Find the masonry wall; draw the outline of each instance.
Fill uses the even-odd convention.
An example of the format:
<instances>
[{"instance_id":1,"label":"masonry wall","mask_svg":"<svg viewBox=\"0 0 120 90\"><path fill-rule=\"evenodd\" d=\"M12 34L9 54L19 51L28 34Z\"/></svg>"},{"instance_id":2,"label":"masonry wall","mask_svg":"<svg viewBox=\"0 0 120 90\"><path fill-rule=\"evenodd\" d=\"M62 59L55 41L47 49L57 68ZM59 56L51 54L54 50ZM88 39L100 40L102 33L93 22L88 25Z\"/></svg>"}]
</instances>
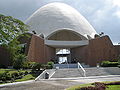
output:
<instances>
[{"instance_id":1,"label":"masonry wall","mask_svg":"<svg viewBox=\"0 0 120 90\"><path fill-rule=\"evenodd\" d=\"M44 50L45 46L44 45L44 39L42 39L42 38L35 35L32 35L32 36L29 48L28 53L28 60L32 61L37 62L45 63L46 62L44 56L45 58L44 53L45 53Z\"/></svg>"},{"instance_id":2,"label":"masonry wall","mask_svg":"<svg viewBox=\"0 0 120 90\"><path fill-rule=\"evenodd\" d=\"M44 39L38 36L34 35L32 35L32 36L29 47L28 53L27 57L28 55L28 60L36 62L44 63L48 63L47 62L52 60L55 56L55 48L48 46L44 44Z\"/></svg>"},{"instance_id":3,"label":"masonry wall","mask_svg":"<svg viewBox=\"0 0 120 90\"><path fill-rule=\"evenodd\" d=\"M80 62L85 62L85 64L89 64L91 66L96 66L97 63L101 63L103 61L107 60L112 61L116 60L116 59L118 55L116 50L109 37L108 36L104 36L102 37L98 37L100 38L93 39L89 41L89 45L87 46L79 47L71 49L73 50L71 51L76 53L73 53L73 57L71 58L75 58Z\"/></svg>"},{"instance_id":4,"label":"masonry wall","mask_svg":"<svg viewBox=\"0 0 120 90\"><path fill-rule=\"evenodd\" d=\"M51 61L55 58L56 54L55 48L45 45L45 58L46 62Z\"/></svg>"},{"instance_id":5,"label":"masonry wall","mask_svg":"<svg viewBox=\"0 0 120 90\"><path fill-rule=\"evenodd\" d=\"M88 53L88 46L81 46L83 47L72 48L71 51L71 58L72 62L76 61L77 62L83 63L87 63L87 60L86 62L88 55L87 51Z\"/></svg>"},{"instance_id":6,"label":"masonry wall","mask_svg":"<svg viewBox=\"0 0 120 90\"><path fill-rule=\"evenodd\" d=\"M8 51L4 48L0 46L0 65L5 65L6 66L10 65L10 60L11 62L10 58L10 55Z\"/></svg>"},{"instance_id":7,"label":"masonry wall","mask_svg":"<svg viewBox=\"0 0 120 90\"><path fill-rule=\"evenodd\" d=\"M114 46L116 51L117 51L117 55L120 56L120 45L116 45Z\"/></svg>"}]
</instances>

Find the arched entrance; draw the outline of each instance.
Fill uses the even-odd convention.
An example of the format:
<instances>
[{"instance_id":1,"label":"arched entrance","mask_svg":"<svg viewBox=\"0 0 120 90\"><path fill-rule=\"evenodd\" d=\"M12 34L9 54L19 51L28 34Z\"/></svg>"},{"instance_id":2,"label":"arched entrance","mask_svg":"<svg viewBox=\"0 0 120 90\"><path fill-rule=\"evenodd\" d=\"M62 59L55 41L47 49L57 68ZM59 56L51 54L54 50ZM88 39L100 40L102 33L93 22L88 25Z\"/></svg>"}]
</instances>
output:
<instances>
[{"instance_id":1,"label":"arched entrance","mask_svg":"<svg viewBox=\"0 0 120 90\"><path fill-rule=\"evenodd\" d=\"M54 60L56 60L56 63L70 63L74 61L71 57L72 57L71 54L72 56L71 52L71 48L77 47L85 45L89 44L88 43L88 39L85 37L74 31L65 29L61 29L63 30L57 30L57 31L52 33L48 36L47 37L45 41L45 44L49 46L54 48L56 50L55 53L56 51L55 55Z\"/></svg>"},{"instance_id":2,"label":"arched entrance","mask_svg":"<svg viewBox=\"0 0 120 90\"><path fill-rule=\"evenodd\" d=\"M57 60L59 61L56 61L60 64L69 63L71 62L71 58L70 49L63 48L65 49L61 48L56 48L56 52Z\"/></svg>"}]
</instances>

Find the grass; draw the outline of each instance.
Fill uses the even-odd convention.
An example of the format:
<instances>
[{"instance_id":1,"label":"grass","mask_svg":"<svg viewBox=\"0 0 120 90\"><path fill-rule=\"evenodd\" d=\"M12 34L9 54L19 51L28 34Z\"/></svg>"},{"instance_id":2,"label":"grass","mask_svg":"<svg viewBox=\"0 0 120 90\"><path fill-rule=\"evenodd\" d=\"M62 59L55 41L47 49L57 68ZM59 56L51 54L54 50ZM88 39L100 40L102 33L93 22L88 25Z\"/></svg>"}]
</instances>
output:
<instances>
[{"instance_id":1,"label":"grass","mask_svg":"<svg viewBox=\"0 0 120 90\"><path fill-rule=\"evenodd\" d=\"M80 89L81 87L94 86L94 85L91 85L91 83L87 84L76 85L76 86L73 86L65 90L77 90L77 89ZM120 90L120 85L109 85L107 86L108 88L106 90ZM109 82L113 82L113 81L107 81L107 82L103 82L103 83L109 83ZM115 81L114 81L115 82Z\"/></svg>"},{"instance_id":2,"label":"grass","mask_svg":"<svg viewBox=\"0 0 120 90\"><path fill-rule=\"evenodd\" d=\"M105 90L120 90L120 85L108 85L108 88Z\"/></svg>"},{"instance_id":3,"label":"grass","mask_svg":"<svg viewBox=\"0 0 120 90\"><path fill-rule=\"evenodd\" d=\"M36 76L35 78L32 74L28 74L23 77L23 78L15 80L17 82L25 81L30 80L32 80L36 78Z\"/></svg>"},{"instance_id":4,"label":"grass","mask_svg":"<svg viewBox=\"0 0 120 90\"><path fill-rule=\"evenodd\" d=\"M91 86L94 86L92 85L91 84L92 83L87 84L83 84L75 86L73 86L65 90L74 90L78 89L82 87Z\"/></svg>"}]
</instances>

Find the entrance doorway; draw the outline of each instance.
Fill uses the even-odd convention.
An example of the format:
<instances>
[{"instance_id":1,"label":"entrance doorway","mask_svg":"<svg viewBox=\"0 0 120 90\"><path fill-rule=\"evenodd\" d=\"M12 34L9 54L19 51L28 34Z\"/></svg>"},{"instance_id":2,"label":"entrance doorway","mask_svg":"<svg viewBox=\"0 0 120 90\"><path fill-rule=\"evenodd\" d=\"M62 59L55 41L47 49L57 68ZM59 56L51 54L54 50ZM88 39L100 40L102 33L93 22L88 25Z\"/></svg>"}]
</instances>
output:
<instances>
[{"instance_id":1,"label":"entrance doorway","mask_svg":"<svg viewBox=\"0 0 120 90\"><path fill-rule=\"evenodd\" d=\"M57 61L59 64L63 64L70 63L71 62L71 58L70 49L66 48L57 48L56 51Z\"/></svg>"}]
</instances>

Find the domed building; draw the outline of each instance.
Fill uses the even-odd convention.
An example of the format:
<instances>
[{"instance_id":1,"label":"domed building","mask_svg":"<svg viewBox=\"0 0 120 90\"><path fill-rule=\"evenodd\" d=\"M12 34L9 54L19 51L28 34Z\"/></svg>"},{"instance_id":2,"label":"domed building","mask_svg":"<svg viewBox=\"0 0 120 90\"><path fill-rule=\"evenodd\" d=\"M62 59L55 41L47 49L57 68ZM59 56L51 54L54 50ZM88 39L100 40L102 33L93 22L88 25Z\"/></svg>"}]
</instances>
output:
<instances>
[{"instance_id":1,"label":"domed building","mask_svg":"<svg viewBox=\"0 0 120 90\"><path fill-rule=\"evenodd\" d=\"M84 17L77 11L73 8L63 3L51 3L49 4L48 4L44 6L39 9L28 18L26 22L30 27L31 32L32 31L35 30L38 36L41 32L45 37L45 39L49 39L53 38L50 36L54 36L55 38L59 38L57 36L55 37L55 34L57 34L61 32L64 33L64 31L67 31L69 33L75 33L73 34L79 37L79 39L86 40L90 38L93 38L96 33L96 31L94 29Z\"/></svg>"},{"instance_id":2,"label":"domed building","mask_svg":"<svg viewBox=\"0 0 120 90\"><path fill-rule=\"evenodd\" d=\"M51 3L41 7L29 17L26 21L26 23L29 27L29 32L27 33L29 37L22 35L19 37L20 44L24 46L22 51L23 53L24 51L28 58L28 60L36 62L45 63L52 61L57 64L65 64L62 66L66 66L69 62L69 66L70 64L80 62L84 67L87 66L95 66L99 63L106 60L113 61L117 60L118 57L120 52L120 47L119 45L115 46L111 41L109 37L109 36L103 34L102 32L99 36L97 33L90 23L76 10L70 6L63 3L58 3L54 2L56 3ZM2 65L6 65L6 66L10 65L10 55L4 47L0 46L0 56L0 64Z\"/></svg>"},{"instance_id":3,"label":"domed building","mask_svg":"<svg viewBox=\"0 0 120 90\"><path fill-rule=\"evenodd\" d=\"M53 61L56 63L74 63L79 62L85 65L94 66L95 66L102 61L107 60L112 60L116 57L117 53L109 37L107 36L102 36L97 35L97 33L90 23L76 10L70 6L63 3L58 3L54 2L56 3L51 3L41 7L35 12L26 20L26 24L29 25L29 32L32 33L31 38L29 42L28 49L28 58L29 60L38 62L45 63L49 61Z\"/></svg>"}]
</instances>

